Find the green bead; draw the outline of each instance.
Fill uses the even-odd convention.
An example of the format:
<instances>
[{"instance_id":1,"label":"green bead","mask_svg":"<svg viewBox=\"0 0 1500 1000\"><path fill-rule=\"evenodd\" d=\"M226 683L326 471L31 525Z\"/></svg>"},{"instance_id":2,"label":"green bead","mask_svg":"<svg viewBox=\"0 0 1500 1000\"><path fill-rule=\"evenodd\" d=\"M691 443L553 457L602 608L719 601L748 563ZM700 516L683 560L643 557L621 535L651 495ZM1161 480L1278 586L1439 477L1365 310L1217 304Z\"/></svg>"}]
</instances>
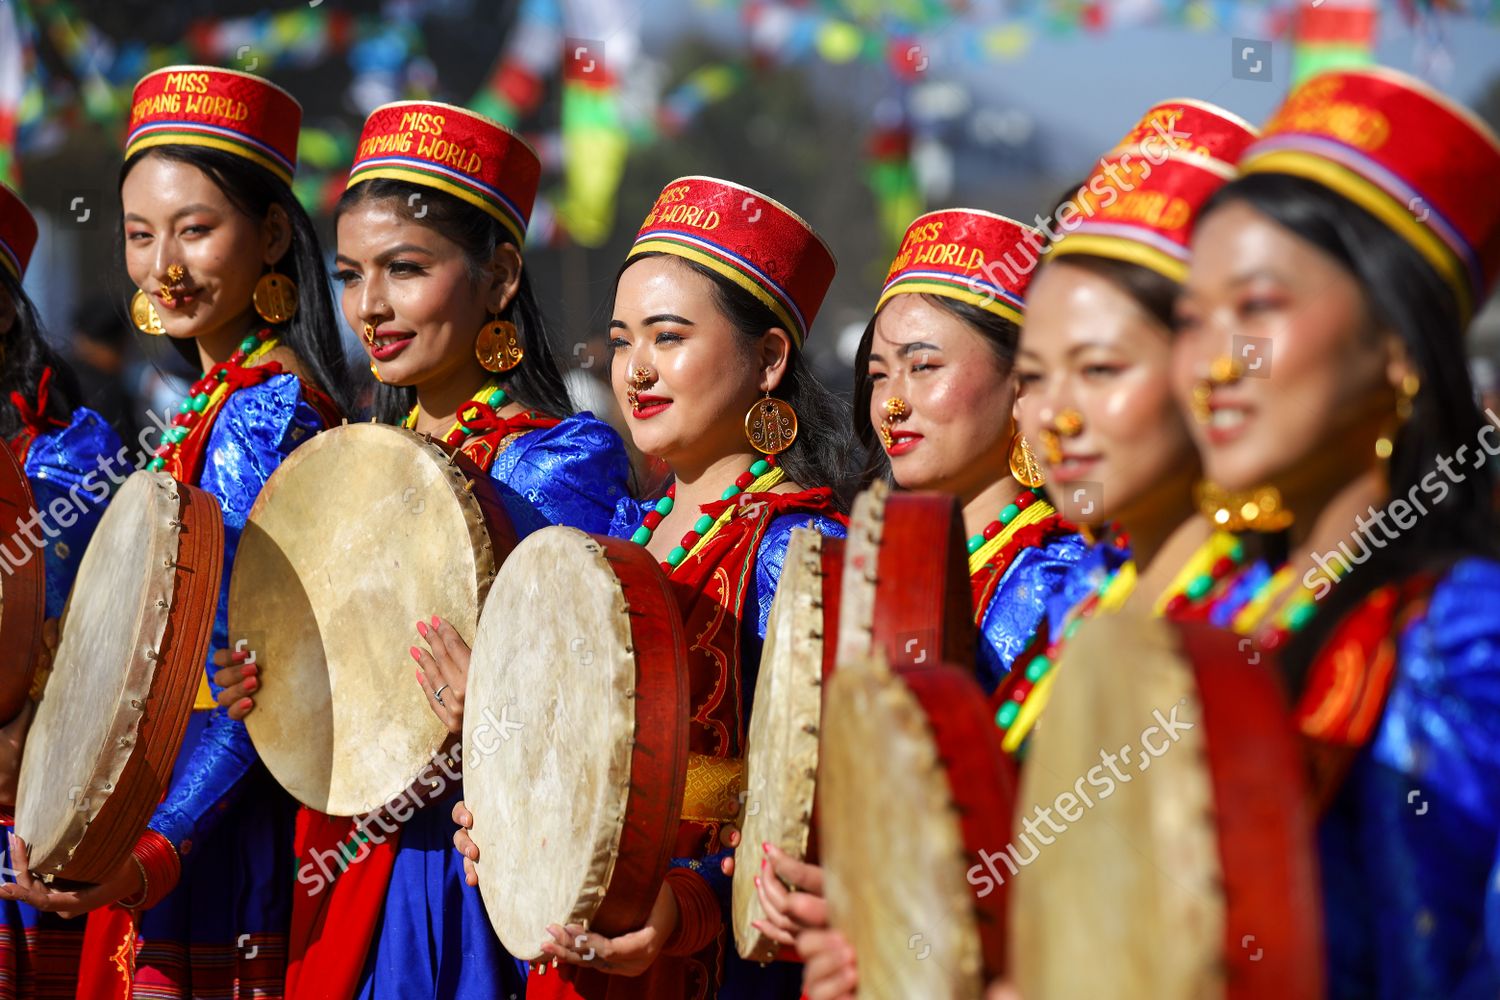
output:
<instances>
[{"instance_id":1,"label":"green bead","mask_svg":"<svg viewBox=\"0 0 1500 1000\"><path fill-rule=\"evenodd\" d=\"M652 531L643 525L637 528L631 537L631 541L639 545L644 545L648 543L652 536Z\"/></svg>"},{"instance_id":2,"label":"green bead","mask_svg":"<svg viewBox=\"0 0 1500 1000\"><path fill-rule=\"evenodd\" d=\"M1071 639L1078 630L1081 624L1081 619L1076 618L1068 624L1064 630L1063 636L1064 640Z\"/></svg>"},{"instance_id":3,"label":"green bead","mask_svg":"<svg viewBox=\"0 0 1500 1000\"><path fill-rule=\"evenodd\" d=\"M201 393L192 398L192 406L194 410L200 412L204 410L210 401L210 396L206 393Z\"/></svg>"},{"instance_id":4,"label":"green bead","mask_svg":"<svg viewBox=\"0 0 1500 1000\"><path fill-rule=\"evenodd\" d=\"M738 486L730 486L721 493L721 500L728 500L739 494L741 491Z\"/></svg>"},{"instance_id":5,"label":"green bead","mask_svg":"<svg viewBox=\"0 0 1500 1000\"><path fill-rule=\"evenodd\" d=\"M1008 729L1014 722L1020 710L1020 705L1012 700L1007 700L998 710L995 717L998 725L1004 729Z\"/></svg>"},{"instance_id":6,"label":"green bead","mask_svg":"<svg viewBox=\"0 0 1500 1000\"><path fill-rule=\"evenodd\" d=\"M711 516L704 514L699 517L695 522L692 529L696 533L701 535L707 531L712 527L714 520Z\"/></svg>"},{"instance_id":7,"label":"green bead","mask_svg":"<svg viewBox=\"0 0 1500 1000\"><path fill-rule=\"evenodd\" d=\"M178 412L185 414L193 410L192 397L185 397L179 405Z\"/></svg>"},{"instance_id":8,"label":"green bead","mask_svg":"<svg viewBox=\"0 0 1500 1000\"><path fill-rule=\"evenodd\" d=\"M1185 589L1185 593L1188 598L1195 601L1200 599L1208 593L1213 584L1212 575L1203 574L1194 578Z\"/></svg>"},{"instance_id":9,"label":"green bead","mask_svg":"<svg viewBox=\"0 0 1500 1000\"><path fill-rule=\"evenodd\" d=\"M1300 605L1291 611L1288 621L1289 626L1292 631L1300 630L1313 616L1315 612L1314 604L1308 603Z\"/></svg>"},{"instance_id":10,"label":"green bead","mask_svg":"<svg viewBox=\"0 0 1500 1000\"><path fill-rule=\"evenodd\" d=\"M1007 525L1019 515L1021 509L1013 503L1006 506L1001 512L999 518L1002 525Z\"/></svg>"},{"instance_id":11,"label":"green bead","mask_svg":"<svg viewBox=\"0 0 1500 1000\"><path fill-rule=\"evenodd\" d=\"M972 555L982 546L984 540L982 535L975 535L968 539L966 545L968 553Z\"/></svg>"},{"instance_id":12,"label":"green bead","mask_svg":"<svg viewBox=\"0 0 1500 1000\"><path fill-rule=\"evenodd\" d=\"M496 390L488 397L487 404L492 408L498 408L504 403L506 396L504 390Z\"/></svg>"},{"instance_id":13,"label":"green bead","mask_svg":"<svg viewBox=\"0 0 1500 1000\"><path fill-rule=\"evenodd\" d=\"M159 471L163 468L165 463L163 458L159 457L155 457L148 462L147 467L149 471Z\"/></svg>"},{"instance_id":14,"label":"green bead","mask_svg":"<svg viewBox=\"0 0 1500 1000\"><path fill-rule=\"evenodd\" d=\"M668 564L674 567L680 564L687 556L687 550L680 545L673 548L669 553L667 559Z\"/></svg>"},{"instance_id":15,"label":"green bead","mask_svg":"<svg viewBox=\"0 0 1500 1000\"><path fill-rule=\"evenodd\" d=\"M215 378L220 381L224 381L227 377L227 369L220 368L214 374Z\"/></svg>"},{"instance_id":16,"label":"green bead","mask_svg":"<svg viewBox=\"0 0 1500 1000\"><path fill-rule=\"evenodd\" d=\"M239 349L247 354L251 353L257 347L259 342L256 337L251 336L244 339L240 342Z\"/></svg>"},{"instance_id":17,"label":"green bead","mask_svg":"<svg viewBox=\"0 0 1500 1000\"><path fill-rule=\"evenodd\" d=\"M1048 671L1051 666L1051 661L1044 655L1037 655L1026 668L1025 675L1033 684L1040 680Z\"/></svg>"},{"instance_id":18,"label":"green bead","mask_svg":"<svg viewBox=\"0 0 1500 1000\"><path fill-rule=\"evenodd\" d=\"M1243 546L1240 540L1236 538L1233 543L1227 554L1231 560L1236 563L1240 562L1243 557Z\"/></svg>"},{"instance_id":19,"label":"green bead","mask_svg":"<svg viewBox=\"0 0 1500 1000\"><path fill-rule=\"evenodd\" d=\"M763 459L753 463L750 467L749 472L758 477L764 475L770 468L769 463Z\"/></svg>"},{"instance_id":20,"label":"green bead","mask_svg":"<svg viewBox=\"0 0 1500 1000\"><path fill-rule=\"evenodd\" d=\"M655 511L664 516L670 513L673 508L674 500L671 496L663 496L656 501Z\"/></svg>"},{"instance_id":21,"label":"green bead","mask_svg":"<svg viewBox=\"0 0 1500 1000\"><path fill-rule=\"evenodd\" d=\"M463 435L467 436L471 435L475 432L472 427L465 425L460 425L460 428Z\"/></svg>"}]
</instances>

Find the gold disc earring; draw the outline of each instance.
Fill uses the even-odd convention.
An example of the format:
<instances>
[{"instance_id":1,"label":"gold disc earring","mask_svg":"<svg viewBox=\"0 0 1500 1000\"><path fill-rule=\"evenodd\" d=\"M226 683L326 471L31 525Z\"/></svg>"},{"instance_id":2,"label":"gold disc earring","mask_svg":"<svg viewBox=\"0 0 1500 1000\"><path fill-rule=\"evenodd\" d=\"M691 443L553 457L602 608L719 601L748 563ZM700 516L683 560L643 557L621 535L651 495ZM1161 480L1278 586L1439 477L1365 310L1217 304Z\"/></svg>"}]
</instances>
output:
<instances>
[{"instance_id":1,"label":"gold disc earring","mask_svg":"<svg viewBox=\"0 0 1500 1000\"><path fill-rule=\"evenodd\" d=\"M475 343L475 354L481 366L491 372L508 372L521 363L525 352L519 342L517 329L513 323L497 317L481 328Z\"/></svg>"},{"instance_id":2,"label":"gold disc earring","mask_svg":"<svg viewBox=\"0 0 1500 1000\"><path fill-rule=\"evenodd\" d=\"M154 336L160 336L165 332L159 315L145 290L138 289L132 297L130 304L130 311L132 323L143 333Z\"/></svg>"},{"instance_id":3,"label":"gold disc earring","mask_svg":"<svg viewBox=\"0 0 1500 1000\"><path fill-rule=\"evenodd\" d=\"M293 280L272 270L260 278L253 292L252 299L255 310L266 323L274 325L285 323L294 316L298 308L298 288Z\"/></svg>"},{"instance_id":4,"label":"gold disc earring","mask_svg":"<svg viewBox=\"0 0 1500 1000\"><path fill-rule=\"evenodd\" d=\"M1013 435L1009 455L1009 468L1014 479L1023 485L1034 489L1045 485L1045 476L1024 435L1018 432Z\"/></svg>"},{"instance_id":5,"label":"gold disc earring","mask_svg":"<svg viewBox=\"0 0 1500 1000\"><path fill-rule=\"evenodd\" d=\"M790 447L797 437L798 423L796 412L791 404L783 400L771 397L768 390L763 398L752 405L745 417L745 433L753 448L764 454L778 454Z\"/></svg>"}]
</instances>

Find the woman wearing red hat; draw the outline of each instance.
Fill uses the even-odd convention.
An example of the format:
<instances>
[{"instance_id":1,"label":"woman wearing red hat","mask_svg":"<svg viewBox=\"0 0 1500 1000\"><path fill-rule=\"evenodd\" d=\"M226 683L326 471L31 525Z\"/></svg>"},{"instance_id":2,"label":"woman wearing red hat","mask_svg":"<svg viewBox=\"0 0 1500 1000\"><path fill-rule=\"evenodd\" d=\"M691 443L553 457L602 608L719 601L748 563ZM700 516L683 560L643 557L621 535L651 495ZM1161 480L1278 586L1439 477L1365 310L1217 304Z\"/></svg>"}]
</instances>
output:
<instances>
[{"instance_id":1,"label":"woman wearing red hat","mask_svg":"<svg viewBox=\"0 0 1500 1000\"><path fill-rule=\"evenodd\" d=\"M132 456L100 415L76 403L81 396L70 370L46 343L36 309L21 285L38 235L34 218L14 190L0 184L0 389L9 404L0 409L0 434L19 462L30 485L36 510L42 513L46 620L59 619L80 562L112 490L130 473ZM0 899L0 975L29 997L73 996L83 928L21 902ZM0 848L0 864L11 867L8 838L22 746L35 705L28 699L19 715L0 728L0 814L8 839ZM2 550L7 573L36 554L19 533ZM63 517L48 513L58 501L62 503Z\"/></svg>"},{"instance_id":2,"label":"woman wearing red hat","mask_svg":"<svg viewBox=\"0 0 1500 1000\"><path fill-rule=\"evenodd\" d=\"M207 67L167 68L144 77L135 90L120 182L126 269L139 289L131 305L132 319L143 332L168 337L202 373L147 465L212 493L223 510L227 553L213 642L226 646L227 584L237 540L253 501L271 471L298 443L339 418L341 355L315 233L290 189L301 109L290 95L255 76ZM55 892L26 878L0 891L46 909L91 911L80 977L80 996L279 995L290 903L292 802L260 766L243 724L216 708L207 665L169 790L134 853L116 877L79 894Z\"/></svg>"},{"instance_id":3,"label":"woman wearing red hat","mask_svg":"<svg viewBox=\"0 0 1500 1000\"><path fill-rule=\"evenodd\" d=\"M690 769L723 770L723 759L740 759L767 619L792 528L805 525L831 536L843 536L842 506L829 485L841 482L841 414L835 399L815 380L800 351L834 273L834 258L822 240L794 213L759 192L713 178L685 177L669 184L653 206L617 279L611 318L612 380L638 448L670 466L674 478L665 495L653 501L621 501L610 533L634 539L657 556L677 588L687 634L697 637L691 648ZM683 813L706 818L682 821L671 868L646 929L609 940L573 926L541 928L544 952L561 963L558 974L532 975L528 996L636 998L796 996L797 971L780 963L763 968L739 960L728 940L729 879L718 868L726 854L720 831L736 818L690 796ZM479 849L461 828L454 840L470 862ZM471 820L460 803L454 818L464 827ZM590 957L579 951L582 934Z\"/></svg>"},{"instance_id":4,"label":"woman wearing red hat","mask_svg":"<svg viewBox=\"0 0 1500 1000\"><path fill-rule=\"evenodd\" d=\"M1465 365L1463 330L1500 275L1500 141L1470 114L1411 79L1381 69L1323 74L1296 89L1241 160L1241 177L1212 197L1194 233L1191 271L1177 313L1176 390L1191 414L1206 476L1217 489L1287 511L1289 559L1246 602L1233 624L1280 654L1298 725L1310 751L1319 830L1330 997L1494 996L1500 988L1500 909L1493 868L1500 835L1500 567L1488 464L1500 451L1500 421L1477 411Z\"/></svg>"},{"instance_id":5,"label":"woman wearing red hat","mask_svg":"<svg viewBox=\"0 0 1500 1000\"><path fill-rule=\"evenodd\" d=\"M520 537L544 522L603 533L628 486L628 461L618 434L588 413L574 413L520 254L541 165L525 141L505 127L459 107L431 102L404 102L377 108L365 123L347 189L337 208L338 264L346 320L362 334L378 384L375 400L376 418L445 438L507 489L502 495ZM298 814L296 855L343 851L363 855L329 886L295 892L287 997L388 998L520 993L525 975L496 938L477 893L463 891L462 859L451 850L451 809L457 792L418 811L381 844L359 844L355 822L302 809ZM439 635L462 647L450 624L416 625L433 652L421 651L419 677L438 716L460 735L466 665L449 657ZM250 712L262 665L222 669L219 701L238 719ZM468 170L452 170L453 150L462 150Z\"/></svg>"}]
</instances>

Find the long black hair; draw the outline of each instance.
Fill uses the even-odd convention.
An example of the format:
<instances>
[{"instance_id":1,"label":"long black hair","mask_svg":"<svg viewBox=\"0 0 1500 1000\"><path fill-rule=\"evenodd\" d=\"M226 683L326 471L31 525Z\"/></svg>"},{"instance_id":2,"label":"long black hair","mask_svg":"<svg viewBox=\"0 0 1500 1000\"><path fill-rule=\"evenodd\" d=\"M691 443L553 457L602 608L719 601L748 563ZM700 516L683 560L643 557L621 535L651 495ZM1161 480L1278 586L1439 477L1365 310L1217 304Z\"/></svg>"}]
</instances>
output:
<instances>
[{"instance_id":1,"label":"long black hair","mask_svg":"<svg viewBox=\"0 0 1500 1000\"><path fill-rule=\"evenodd\" d=\"M499 245L515 245L515 239L502 223L490 214L448 193L396 179L376 178L347 189L336 206L335 219L357 205L371 201L390 202L405 220L429 227L460 247L475 285L481 281ZM545 319L523 266L517 292L499 317L514 324L525 359L514 369L504 375L508 396L524 407L558 417L571 416L575 411L564 382L560 361L550 342ZM383 423L399 424L416 404L416 387L379 383L374 392L374 416ZM418 216L412 195L420 195L423 213Z\"/></svg>"},{"instance_id":2,"label":"long black hair","mask_svg":"<svg viewBox=\"0 0 1500 1000\"><path fill-rule=\"evenodd\" d=\"M53 373L42 417L64 425L70 422L73 410L79 405L80 391L73 371L47 343L37 310L20 283L7 269L0 268L0 293L9 298L15 313L15 319L9 331L0 337L0 439L0 447L24 428L19 409L11 403L11 393L19 393L29 406L35 407L44 370L51 368Z\"/></svg>"},{"instance_id":3,"label":"long black hair","mask_svg":"<svg viewBox=\"0 0 1500 1000\"><path fill-rule=\"evenodd\" d=\"M870 405L873 389L868 369L876 321L879 315L878 310L867 324L858 346L854 363L854 390L850 413L856 437L860 444L860 485L866 486L878 479L891 481L892 473L889 457L879 443L870 415ZM926 293L915 293L932 305L943 310L966 324L984 339L1005 373L1013 372L1020 340L1020 327L1011 320L983 308L945 296Z\"/></svg>"},{"instance_id":4,"label":"long black hair","mask_svg":"<svg viewBox=\"0 0 1500 1000\"><path fill-rule=\"evenodd\" d=\"M786 374L771 396L789 402L797 413L798 433L792 445L776 457L788 479L806 488L830 486L840 509L846 509L854 481L845 445L847 436L842 403L816 377L800 349L793 349L788 356ZM774 326L785 329L786 324L755 296L711 269L685 258L653 251L629 257L616 274L615 288L627 268L647 258L666 256L712 282L715 304L735 329L747 338L758 338ZM612 301L607 315L613 315Z\"/></svg>"},{"instance_id":5,"label":"long black hair","mask_svg":"<svg viewBox=\"0 0 1500 1000\"><path fill-rule=\"evenodd\" d=\"M1422 255L1369 212L1319 184L1290 175L1248 174L1217 192L1202 213L1239 201L1336 259L1359 283L1376 323L1396 333L1421 381L1410 416L1395 435L1389 465L1390 496L1397 499L1423 494L1422 481L1434 472L1434 459L1474 447L1485 421L1475 403L1463 343L1463 324L1455 294ZM1310 662L1339 620L1377 587L1423 572L1440 573L1468 555L1497 556L1497 530L1489 477L1478 471L1448 485L1441 509L1418 519L1319 600L1313 620L1286 647L1282 662L1299 692Z\"/></svg>"},{"instance_id":6,"label":"long black hair","mask_svg":"<svg viewBox=\"0 0 1500 1000\"><path fill-rule=\"evenodd\" d=\"M119 175L120 186L141 159L153 156L194 166L208 176L235 207L253 219L265 219L272 205L280 205L287 216L292 233L289 248L275 266L297 284L298 307L294 316L278 329L279 340L295 353L313 382L334 400L344 413L350 412L352 397L321 248L313 224L289 187L267 170L238 155L215 149L185 145L163 145L142 150L125 160ZM193 343L171 337L173 346L195 370L201 364Z\"/></svg>"}]
</instances>

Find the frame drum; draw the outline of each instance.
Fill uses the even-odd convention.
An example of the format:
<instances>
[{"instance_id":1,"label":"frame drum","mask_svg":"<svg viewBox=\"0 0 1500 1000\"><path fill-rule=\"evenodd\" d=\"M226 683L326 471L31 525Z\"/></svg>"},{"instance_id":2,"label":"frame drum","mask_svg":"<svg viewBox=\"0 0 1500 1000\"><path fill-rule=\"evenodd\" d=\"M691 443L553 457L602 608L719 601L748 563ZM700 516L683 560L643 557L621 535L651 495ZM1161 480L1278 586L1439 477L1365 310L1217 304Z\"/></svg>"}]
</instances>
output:
<instances>
[{"instance_id":1,"label":"frame drum","mask_svg":"<svg viewBox=\"0 0 1500 1000\"><path fill-rule=\"evenodd\" d=\"M1323 996L1323 944L1312 813L1300 745L1269 656L1244 652L1247 640L1201 623L1172 623L1128 609L1088 619L1064 648L1044 721L1031 735L1017 816L1046 805L1067 824L1018 874L1012 894L1015 984L1026 997L1112 996L1124 1000L1202 1000L1206 998L1313 1000Z\"/></svg>"},{"instance_id":2,"label":"frame drum","mask_svg":"<svg viewBox=\"0 0 1500 1000\"><path fill-rule=\"evenodd\" d=\"M3 572L0 576L0 722L12 719L20 710L28 694L35 670L45 608L45 570L43 553L17 530L35 511L34 499L22 466L9 447L0 446L0 536Z\"/></svg>"},{"instance_id":3,"label":"frame drum","mask_svg":"<svg viewBox=\"0 0 1500 1000\"><path fill-rule=\"evenodd\" d=\"M499 939L518 960L536 960L546 925L580 923L605 935L616 935L643 927L664 879L682 814L687 768L689 683L683 625L668 581L650 552L635 544L555 525L524 539L500 572L476 634L465 701L464 740L464 796L482 858L476 865L483 902Z\"/></svg>"},{"instance_id":4,"label":"frame drum","mask_svg":"<svg viewBox=\"0 0 1500 1000\"><path fill-rule=\"evenodd\" d=\"M125 481L103 515L83 559L65 611L52 671L27 738L19 782L15 832L29 845L32 869L39 875L96 883L114 873L130 854L167 789L206 664L222 578L224 541L221 511L212 495L158 472L137 471Z\"/></svg>"},{"instance_id":5,"label":"frame drum","mask_svg":"<svg viewBox=\"0 0 1500 1000\"><path fill-rule=\"evenodd\" d=\"M229 599L231 638L242 640L265 667L247 729L258 752L276 780L299 801L330 816L366 814L408 791L450 737L412 673L416 622L440 614L469 643L497 567L515 546L515 534L490 477L425 437L394 426L367 423L333 427L301 444L268 479L249 515L233 567Z\"/></svg>"},{"instance_id":6,"label":"frame drum","mask_svg":"<svg viewBox=\"0 0 1500 1000\"><path fill-rule=\"evenodd\" d=\"M824 713L823 770L818 792L827 898L832 925L845 934L859 958L859 997L886 1000L978 1000L987 981L1004 973L1006 887L992 884L985 892L973 878L984 847L1001 847L1009 837L1015 790L1014 764L1001 752L999 731L972 671L938 663L887 670L878 652L862 662L841 664L829 683Z\"/></svg>"},{"instance_id":7,"label":"frame drum","mask_svg":"<svg viewBox=\"0 0 1500 1000\"><path fill-rule=\"evenodd\" d=\"M813 820L824 682L832 671L844 545L841 539L828 538L811 529L794 528L770 613L747 736L744 805L739 825L743 844L774 843L795 859L814 857ZM733 916L735 940L741 957L764 962L776 960L781 947L750 925L765 916L754 885L757 865L737 865L733 883Z\"/></svg>"}]
</instances>

